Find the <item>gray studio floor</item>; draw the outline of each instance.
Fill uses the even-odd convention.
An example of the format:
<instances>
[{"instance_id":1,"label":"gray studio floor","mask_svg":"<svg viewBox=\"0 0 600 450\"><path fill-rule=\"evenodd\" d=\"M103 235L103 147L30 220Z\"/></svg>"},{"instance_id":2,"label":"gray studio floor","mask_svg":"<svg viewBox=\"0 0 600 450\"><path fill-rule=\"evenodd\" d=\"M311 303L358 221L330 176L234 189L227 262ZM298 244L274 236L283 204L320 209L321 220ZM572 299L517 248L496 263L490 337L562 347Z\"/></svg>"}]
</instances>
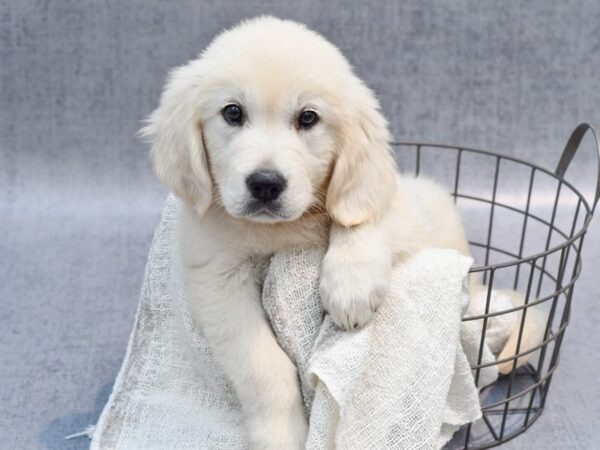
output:
<instances>
[{"instance_id":1,"label":"gray studio floor","mask_svg":"<svg viewBox=\"0 0 600 450\"><path fill-rule=\"evenodd\" d=\"M498 2L485 8L479 2L462 0L443 6L425 6L420 2L276 2L118 1L49 2L0 0L0 449L85 449L89 443L84 437L67 441L63 438L96 422L124 355L137 304L147 253L166 193L153 178L144 145L134 136L142 120L155 106L167 69L196 55L219 30L249 16L267 12L305 22L336 42L353 62L359 75L377 92L396 138L456 143L497 150L553 168L571 129L583 120L600 122L600 4L595 1L564 1ZM600 418L599 346L600 300L600 220L598 216L589 230L583 253L583 274L576 287L572 319L543 417L526 433L504 447L515 449L600 449L598 422ZM598 170L589 138L568 176L589 195Z\"/></svg>"}]
</instances>

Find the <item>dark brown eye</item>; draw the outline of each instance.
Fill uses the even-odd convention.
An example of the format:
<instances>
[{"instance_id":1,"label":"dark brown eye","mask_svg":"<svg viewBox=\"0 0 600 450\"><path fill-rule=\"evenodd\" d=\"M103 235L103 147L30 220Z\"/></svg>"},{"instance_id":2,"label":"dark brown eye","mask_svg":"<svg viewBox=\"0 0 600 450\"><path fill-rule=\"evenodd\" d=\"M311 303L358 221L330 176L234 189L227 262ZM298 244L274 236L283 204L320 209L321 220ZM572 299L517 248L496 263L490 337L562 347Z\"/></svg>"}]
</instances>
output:
<instances>
[{"instance_id":1,"label":"dark brown eye","mask_svg":"<svg viewBox=\"0 0 600 450\"><path fill-rule=\"evenodd\" d=\"M319 119L317 113L311 110L305 110L299 115L298 120L298 126L303 129L309 129L317 123Z\"/></svg>"},{"instance_id":2,"label":"dark brown eye","mask_svg":"<svg viewBox=\"0 0 600 450\"><path fill-rule=\"evenodd\" d=\"M234 126L238 126L242 125L244 118L242 109L239 105L235 104L229 104L224 107L222 111L222 115L226 122L230 125Z\"/></svg>"}]
</instances>

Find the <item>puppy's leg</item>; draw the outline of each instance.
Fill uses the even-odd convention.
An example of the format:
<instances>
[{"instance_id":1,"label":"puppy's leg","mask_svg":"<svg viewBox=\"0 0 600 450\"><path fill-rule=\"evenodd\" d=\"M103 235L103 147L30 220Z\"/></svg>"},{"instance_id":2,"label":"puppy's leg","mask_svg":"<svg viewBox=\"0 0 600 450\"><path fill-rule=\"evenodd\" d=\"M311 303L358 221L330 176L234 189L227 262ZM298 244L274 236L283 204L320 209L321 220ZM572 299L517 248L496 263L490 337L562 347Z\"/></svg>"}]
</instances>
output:
<instances>
[{"instance_id":1,"label":"puppy's leg","mask_svg":"<svg viewBox=\"0 0 600 450\"><path fill-rule=\"evenodd\" d=\"M249 264L243 264L220 255L219 260L208 263L199 268L187 267L186 287L191 313L200 324L217 360L234 386L240 400L252 449L299 449L304 447L307 434L307 425L295 366L276 342L261 306L257 268Z\"/></svg>"},{"instance_id":2,"label":"puppy's leg","mask_svg":"<svg viewBox=\"0 0 600 450\"><path fill-rule=\"evenodd\" d=\"M392 252L389 225L386 220L375 223L346 228L333 224L330 233L329 247L324 258L321 270L320 291L324 307L336 324L344 329L351 329L365 325L380 305L387 293L392 265Z\"/></svg>"}]
</instances>

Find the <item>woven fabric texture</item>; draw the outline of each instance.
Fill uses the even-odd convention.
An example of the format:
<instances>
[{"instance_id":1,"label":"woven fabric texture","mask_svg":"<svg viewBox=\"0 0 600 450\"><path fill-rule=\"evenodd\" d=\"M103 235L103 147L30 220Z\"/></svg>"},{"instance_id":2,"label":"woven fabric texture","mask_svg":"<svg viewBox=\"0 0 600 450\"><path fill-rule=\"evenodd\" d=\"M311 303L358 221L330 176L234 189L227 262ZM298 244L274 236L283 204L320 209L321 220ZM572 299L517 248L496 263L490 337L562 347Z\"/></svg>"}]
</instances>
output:
<instances>
[{"instance_id":1,"label":"woven fabric texture","mask_svg":"<svg viewBox=\"0 0 600 450\"><path fill-rule=\"evenodd\" d=\"M348 449L381 448L440 448L458 427L480 417L479 400L469 364L478 353L480 330L475 322L460 323L469 302L466 279L472 260L452 250L431 249L422 252L394 269L389 295L372 322L357 332L340 331L323 312L318 292L319 270L323 249L298 249L274 255L266 272L263 293L263 303L277 339L298 368L310 426L307 449L341 448ZM247 449L239 403L202 334L187 313L173 231L177 213L177 201L171 196L167 202L149 254L141 299L127 354L113 391L96 427L90 449L117 449L212 448ZM480 375L482 385L494 381L498 373L492 367ZM493 361L493 354L486 346L483 362ZM490 334L504 340L508 334L495 332Z\"/></svg>"}]
</instances>

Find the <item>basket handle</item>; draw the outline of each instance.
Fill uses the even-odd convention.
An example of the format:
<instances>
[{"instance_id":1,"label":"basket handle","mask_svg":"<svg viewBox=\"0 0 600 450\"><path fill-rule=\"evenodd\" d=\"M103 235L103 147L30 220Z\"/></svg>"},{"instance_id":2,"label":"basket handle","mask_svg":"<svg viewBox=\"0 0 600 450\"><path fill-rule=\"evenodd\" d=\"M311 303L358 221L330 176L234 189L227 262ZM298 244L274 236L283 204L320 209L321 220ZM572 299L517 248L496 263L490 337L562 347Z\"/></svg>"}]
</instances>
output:
<instances>
[{"instance_id":1,"label":"basket handle","mask_svg":"<svg viewBox=\"0 0 600 450\"><path fill-rule=\"evenodd\" d=\"M559 162L555 171L556 175L563 180L565 174L587 131L590 130L594 137L598 154L598 171L596 185L596 191L594 200L591 206L591 211L593 212L600 198L600 126L587 123L582 123L575 128L568 140Z\"/></svg>"}]
</instances>

